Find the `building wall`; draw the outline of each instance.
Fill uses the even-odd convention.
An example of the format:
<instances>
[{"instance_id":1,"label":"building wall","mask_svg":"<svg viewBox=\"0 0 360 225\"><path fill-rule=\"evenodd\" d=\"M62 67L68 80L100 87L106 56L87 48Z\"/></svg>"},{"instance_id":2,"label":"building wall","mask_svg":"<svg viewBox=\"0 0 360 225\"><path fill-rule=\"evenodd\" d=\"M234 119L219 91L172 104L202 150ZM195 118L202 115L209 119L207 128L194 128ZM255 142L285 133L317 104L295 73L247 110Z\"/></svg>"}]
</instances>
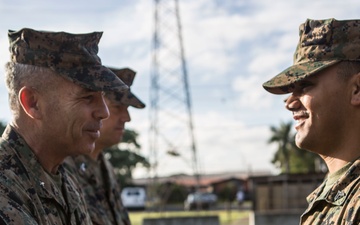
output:
<instances>
[{"instance_id":1,"label":"building wall","mask_svg":"<svg viewBox=\"0 0 360 225\"><path fill-rule=\"evenodd\" d=\"M306 197L321 184L324 178L325 174L289 174L285 175L260 177L251 178L253 208L253 212L250 221L250 225L276 225L280 224L293 225L298 225L299 223L301 214L305 211L308 205L306 201Z\"/></svg>"},{"instance_id":2,"label":"building wall","mask_svg":"<svg viewBox=\"0 0 360 225\"><path fill-rule=\"evenodd\" d=\"M305 210L307 206L306 197L317 187L321 184L324 178L325 174L290 174L286 175L273 176L261 177L256 177L251 179L252 183L253 205L253 210L257 212L275 211L293 209Z\"/></svg>"}]
</instances>

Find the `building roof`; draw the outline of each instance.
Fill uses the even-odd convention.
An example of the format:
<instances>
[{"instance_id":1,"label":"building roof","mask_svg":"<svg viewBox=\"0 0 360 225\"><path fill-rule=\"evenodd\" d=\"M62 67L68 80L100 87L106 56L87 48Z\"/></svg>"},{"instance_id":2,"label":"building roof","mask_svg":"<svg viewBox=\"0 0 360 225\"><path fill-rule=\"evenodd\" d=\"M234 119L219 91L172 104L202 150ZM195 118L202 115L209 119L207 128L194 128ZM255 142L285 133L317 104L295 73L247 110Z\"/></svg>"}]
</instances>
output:
<instances>
[{"instance_id":1,"label":"building roof","mask_svg":"<svg viewBox=\"0 0 360 225\"><path fill-rule=\"evenodd\" d=\"M247 172L239 171L231 171L233 172L228 172L208 174L204 174L200 175L200 186L208 186L214 183L217 183L222 181L231 179L248 180L249 177L270 175L270 172L268 171ZM186 186L196 186L197 183L195 175L181 174L176 175L168 176L166 177L148 178L133 179L133 183L137 185L146 185L150 183L155 181L160 183L164 183L168 182Z\"/></svg>"}]
</instances>

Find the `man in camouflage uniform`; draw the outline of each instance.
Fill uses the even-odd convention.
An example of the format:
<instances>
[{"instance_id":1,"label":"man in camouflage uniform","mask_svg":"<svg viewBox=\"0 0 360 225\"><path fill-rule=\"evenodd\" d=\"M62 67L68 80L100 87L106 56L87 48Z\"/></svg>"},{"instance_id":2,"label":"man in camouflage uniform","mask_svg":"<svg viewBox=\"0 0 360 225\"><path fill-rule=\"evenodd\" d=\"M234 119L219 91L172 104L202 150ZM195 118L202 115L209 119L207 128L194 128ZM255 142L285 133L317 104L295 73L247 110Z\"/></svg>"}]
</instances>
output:
<instances>
[{"instance_id":1,"label":"man in camouflage uniform","mask_svg":"<svg viewBox=\"0 0 360 225\"><path fill-rule=\"evenodd\" d=\"M298 147L314 152L320 155L326 163L329 172L324 181L307 199L309 203L308 208L301 217L301 224L322 225L338 224L349 225L360 224L360 98L360 20L351 20L339 21L334 19L320 20L308 20L300 26L300 40L294 56L294 64L270 80L264 83L263 87L269 92L275 94L290 94L285 101L286 108L293 113L293 118L298 122L295 126L297 132L295 140Z\"/></svg>"},{"instance_id":2,"label":"man in camouflage uniform","mask_svg":"<svg viewBox=\"0 0 360 225\"><path fill-rule=\"evenodd\" d=\"M36 224L51 225L58 224L85 225L92 224L89 215L84 198L72 175L67 173L61 165L64 159L70 155L88 154L95 148L95 141L100 135L101 120L110 116L101 91L125 91L129 88L113 73L102 65L98 55L98 43L103 33L97 32L86 34L73 34L62 32L46 32L25 28L18 31L9 31L9 36L11 59L6 66L6 81L9 93L9 102L13 117L12 121L6 128L0 140L0 224Z\"/></svg>"},{"instance_id":3,"label":"man in camouflage uniform","mask_svg":"<svg viewBox=\"0 0 360 225\"><path fill-rule=\"evenodd\" d=\"M123 136L125 123L130 121L130 117L128 111L128 106L132 106L136 108L144 108L145 104L135 96L132 92L128 91L127 93L115 92L105 92L105 101L108 106L110 114L109 118L103 121L103 125L100 130L101 136L96 142L95 149L91 154L74 157L68 157L65 161L65 166L72 174L76 174L79 182L84 192L93 224L110 225L131 225L128 214L122 203L121 196L121 188L114 173L114 169L110 163L104 156L103 150L120 142ZM131 86L135 76L135 72L129 68L119 69L110 68L126 85Z\"/></svg>"}]
</instances>

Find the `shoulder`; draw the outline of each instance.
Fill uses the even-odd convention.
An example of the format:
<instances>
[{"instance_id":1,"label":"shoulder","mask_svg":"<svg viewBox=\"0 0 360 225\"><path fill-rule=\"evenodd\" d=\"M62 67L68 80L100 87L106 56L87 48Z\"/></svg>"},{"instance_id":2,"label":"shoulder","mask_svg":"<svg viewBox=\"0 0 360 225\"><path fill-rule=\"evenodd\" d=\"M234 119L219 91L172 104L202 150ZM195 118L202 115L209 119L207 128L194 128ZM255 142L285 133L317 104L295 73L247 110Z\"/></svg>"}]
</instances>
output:
<instances>
[{"instance_id":1,"label":"shoulder","mask_svg":"<svg viewBox=\"0 0 360 225\"><path fill-rule=\"evenodd\" d=\"M26 207L23 207L10 199L5 199L8 200L6 206L3 205L3 200L5 200L0 194L0 224L7 225L14 225L12 224L21 225L36 225L40 224L36 220L30 213Z\"/></svg>"},{"instance_id":2,"label":"shoulder","mask_svg":"<svg viewBox=\"0 0 360 225\"><path fill-rule=\"evenodd\" d=\"M33 217L33 212L34 208L32 196L36 191L33 187L28 179L22 179L22 176L16 176L16 174L8 170L7 172L1 171L0 174L0 223L3 224L38 224Z\"/></svg>"}]
</instances>

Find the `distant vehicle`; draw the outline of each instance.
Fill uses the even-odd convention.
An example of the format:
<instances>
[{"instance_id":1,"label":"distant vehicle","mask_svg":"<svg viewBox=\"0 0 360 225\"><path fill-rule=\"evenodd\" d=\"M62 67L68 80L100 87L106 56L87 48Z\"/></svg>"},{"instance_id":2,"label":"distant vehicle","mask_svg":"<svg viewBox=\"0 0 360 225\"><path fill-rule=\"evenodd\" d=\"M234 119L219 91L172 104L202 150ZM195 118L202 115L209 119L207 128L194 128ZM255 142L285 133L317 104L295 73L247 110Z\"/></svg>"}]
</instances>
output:
<instances>
[{"instance_id":1,"label":"distant vehicle","mask_svg":"<svg viewBox=\"0 0 360 225\"><path fill-rule=\"evenodd\" d=\"M197 193L192 193L188 195L184 202L184 209L186 210L203 209L207 210L215 206L217 202L217 197L215 194L206 192L195 192Z\"/></svg>"},{"instance_id":2,"label":"distant vehicle","mask_svg":"<svg viewBox=\"0 0 360 225\"><path fill-rule=\"evenodd\" d=\"M129 210L144 210L146 205L146 193L145 188L141 187L126 187L125 189L124 187L121 193L121 196L124 207L128 209Z\"/></svg>"}]
</instances>

